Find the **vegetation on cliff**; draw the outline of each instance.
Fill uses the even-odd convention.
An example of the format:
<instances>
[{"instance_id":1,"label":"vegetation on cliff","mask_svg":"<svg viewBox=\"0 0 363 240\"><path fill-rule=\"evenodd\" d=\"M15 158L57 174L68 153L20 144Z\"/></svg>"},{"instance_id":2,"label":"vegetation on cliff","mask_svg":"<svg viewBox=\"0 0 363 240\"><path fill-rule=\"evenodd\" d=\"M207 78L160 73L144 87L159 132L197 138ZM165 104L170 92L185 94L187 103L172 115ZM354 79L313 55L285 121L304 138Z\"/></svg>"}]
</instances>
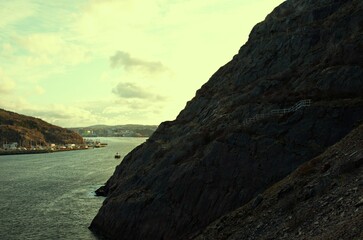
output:
<instances>
[{"instance_id":1,"label":"vegetation on cliff","mask_svg":"<svg viewBox=\"0 0 363 240\"><path fill-rule=\"evenodd\" d=\"M0 143L5 143L16 142L20 144L25 147L29 146L32 144L46 145L51 143L64 144L71 144L69 143L79 144L83 143L83 138L78 134L70 130L65 129L48 123L40 119L15 113L1 109L0 110Z\"/></svg>"}]
</instances>

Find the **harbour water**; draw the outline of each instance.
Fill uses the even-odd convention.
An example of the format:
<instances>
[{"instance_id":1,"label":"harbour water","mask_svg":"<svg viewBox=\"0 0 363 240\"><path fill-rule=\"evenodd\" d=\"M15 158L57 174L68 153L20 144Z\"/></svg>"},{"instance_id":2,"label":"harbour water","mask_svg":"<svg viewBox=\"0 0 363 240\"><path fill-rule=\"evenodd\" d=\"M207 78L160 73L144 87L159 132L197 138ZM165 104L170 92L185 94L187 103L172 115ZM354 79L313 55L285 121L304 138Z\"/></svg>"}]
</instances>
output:
<instances>
[{"instance_id":1,"label":"harbour water","mask_svg":"<svg viewBox=\"0 0 363 240\"><path fill-rule=\"evenodd\" d=\"M121 159L131 150L146 140L145 138L98 138L103 142L108 143L108 147L77 151L61 152L42 154L18 155L0 156L0 240L49 239L98 239L87 228L101 206L104 198L94 196L94 190L105 183L121 160L113 158L116 152L121 153Z\"/></svg>"}]
</instances>

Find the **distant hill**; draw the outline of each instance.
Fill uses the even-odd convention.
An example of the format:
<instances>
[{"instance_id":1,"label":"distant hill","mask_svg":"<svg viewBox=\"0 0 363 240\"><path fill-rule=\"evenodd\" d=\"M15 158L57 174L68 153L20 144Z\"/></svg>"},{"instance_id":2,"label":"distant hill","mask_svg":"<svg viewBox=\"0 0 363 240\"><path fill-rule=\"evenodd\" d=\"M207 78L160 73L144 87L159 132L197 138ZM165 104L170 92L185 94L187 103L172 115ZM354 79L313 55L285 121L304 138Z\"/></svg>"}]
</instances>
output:
<instances>
[{"instance_id":1,"label":"distant hill","mask_svg":"<svg viewBox=\"0 0 363 240\"><path fill-rule=\"evenodd\" d=\"M158 125L142 125L132 124L128 124L126 125L117 125L113 126L103 125L96 125L85 127L73 128L69 128L69 129L74 131L84 137L149 137L156 130L157 126Z\"/></svg>"},{"instance_id":2,"label":"distant hill","mask_svg":"<svg viewBox=\"0 0 363 240\"><path fill-rule=\"evenodd\" d=\"M72 143L79 144L83 142L83 138L78 134L73 131L50 124L38 118L31 117L0 109L0 144L13 142L17 142L23 146L29 146L32 144L42 144L44 145L50 143L63 144Z\"/></svg>"}]
</instances>

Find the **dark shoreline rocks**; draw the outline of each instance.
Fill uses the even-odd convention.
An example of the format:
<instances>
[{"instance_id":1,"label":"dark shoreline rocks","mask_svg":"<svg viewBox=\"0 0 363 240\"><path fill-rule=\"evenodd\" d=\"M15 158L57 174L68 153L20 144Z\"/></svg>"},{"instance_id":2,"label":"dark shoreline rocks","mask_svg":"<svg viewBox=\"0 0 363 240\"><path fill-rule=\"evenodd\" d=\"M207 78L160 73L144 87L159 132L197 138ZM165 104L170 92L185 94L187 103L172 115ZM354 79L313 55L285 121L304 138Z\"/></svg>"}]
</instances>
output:
<instances>
[{"instance_id":1,"label":"dark shoreline rocks","mask_svg":"<svg viewBox=\"0 0 363 240\"><path fill-rule=\"evenodd\" d=\"M324 152L327 148L337 142L363 121L363 63L362 59L363 53L363 2L356 0L347 1L333 0L312 1L306 0L289 0L279 6L252 30L248 41L231 61L221 68L197 91L196 95L179 114L176 120L162 123L146 143L139 146L124 158L104 187L107 197L97 215L92 222L90 228L112 239L190 239L197 235L216 219L243 206L304 163ZM311 106L298 111L263 119L246 127L243 123L245 119L276 109L289 108L302 99L312 99ZM264 199L254 200L256 209L263 205ZM314 193L305 192L308 200Z\"/></svg>"},{"instance_id":2,"label":"dark shoreline rocks","mask_svg":"<svg viewBox=\"0 0 363 240\"><path fill-rule=\"evenodd\" d=\"M105 186L103 186L99 187L95 192L95 195L98 196L106 197L107 195L107 190Z\"/></svg>"}]
</instances>

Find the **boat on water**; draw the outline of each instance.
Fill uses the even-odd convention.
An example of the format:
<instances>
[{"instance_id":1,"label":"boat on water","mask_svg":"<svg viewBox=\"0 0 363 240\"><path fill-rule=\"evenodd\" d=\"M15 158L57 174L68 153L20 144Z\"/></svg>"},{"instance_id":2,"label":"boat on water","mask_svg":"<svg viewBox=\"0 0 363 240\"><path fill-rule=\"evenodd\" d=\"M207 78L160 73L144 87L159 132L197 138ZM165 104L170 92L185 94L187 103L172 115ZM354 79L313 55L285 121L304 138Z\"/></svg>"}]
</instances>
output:
<instances>
[{"instance_id":1,"label":"boat on water","mask_svg":"<svg viewBox=\"0 0 363 240\"><path fill-rule=\"evenodd\" d=\"M116 158L114 159L118 159L121 158L121 155L117 152L114 157Z\"/></svg>"}]
</instances>

